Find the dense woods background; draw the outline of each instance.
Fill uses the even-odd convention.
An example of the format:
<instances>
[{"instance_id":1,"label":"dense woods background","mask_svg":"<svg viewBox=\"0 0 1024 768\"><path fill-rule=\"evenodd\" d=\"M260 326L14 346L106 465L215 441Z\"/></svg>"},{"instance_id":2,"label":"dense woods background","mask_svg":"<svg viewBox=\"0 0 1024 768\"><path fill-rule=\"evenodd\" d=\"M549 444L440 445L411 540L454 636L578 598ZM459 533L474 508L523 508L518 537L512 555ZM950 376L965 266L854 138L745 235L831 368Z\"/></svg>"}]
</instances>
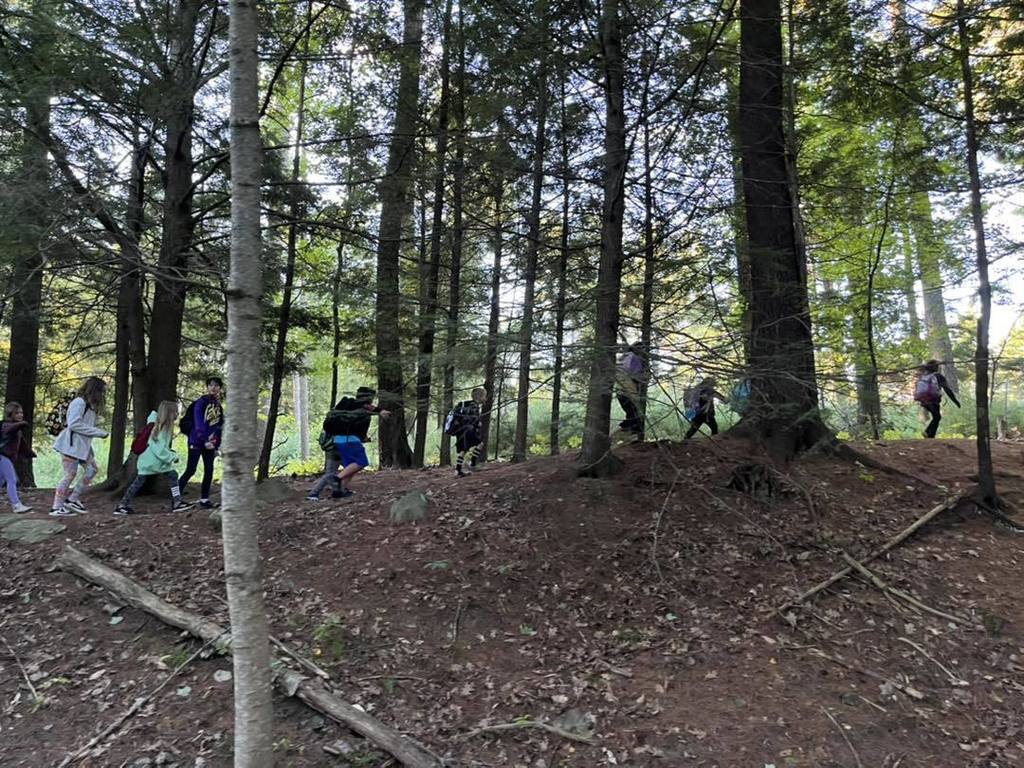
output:
<instances>
[{"instance_id":1,"label":"dense woods background","mask_svg":"<svg viewBox=\"0 0 1024 768\"><path fill-rule=\"evenodd\" d=\"M382 463L409 466L451 459L438 425L451 406L482 383L489 391L488 454L518 457L580 447L586 434L607 433L609 345L638 342L650 357L648 437L680 437L683 392L702 376L716 375L724 392L753 370L766 326L755 297L774 273L751 240L751 188L783 193L784 206L758 201L765 227L785 222L813 331L812 399L840 436L911 437L922 431L911 396L915 365L935 356L965 404L944 417L942 435L975 436L978 245L987 246L995 311L987 384L992 429L1004 435L1022 427L1024 329L1019 318L1024 20L1020 3L823 0L816 2L638 2L314 2L260 2L264 297L259 473L320 468L315 439L321 415L339 394L369 382L396 413L374 446ZM104 461L116 471L126 456L125 439L160 399L197 397L204 377L224 367L229 216L227 8L209 0L158 2L7 0L0 30L0 300L7 400L18 400L38 426L56 398L89 373L112 381ZM52 483L58 462L37 426L36 480ZM757 151L777 161L778 179L749 175ZM978 156L977 207L972 211L971 156Z\"/></svg>"}]
</instances>

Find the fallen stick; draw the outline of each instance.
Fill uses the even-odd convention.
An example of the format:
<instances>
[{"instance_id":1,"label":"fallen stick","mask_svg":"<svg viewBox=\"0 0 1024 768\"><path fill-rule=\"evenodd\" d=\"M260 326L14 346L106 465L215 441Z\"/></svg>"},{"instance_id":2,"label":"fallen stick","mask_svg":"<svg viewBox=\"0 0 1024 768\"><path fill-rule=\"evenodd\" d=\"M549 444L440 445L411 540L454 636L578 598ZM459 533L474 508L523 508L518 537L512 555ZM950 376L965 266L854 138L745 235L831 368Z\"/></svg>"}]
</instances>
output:
<instances>
[{"instance_id":1,"label":"fallen stick","mask_svg":"<svg viewBox=\"0 0 1024 768\"><path fill-rule=\"evenodd\" d=\"M130 718L163 689L173 679L209 648L216 641L208 641L166 676L160 684L146 695L135 700L133 704L114 721L82 747L63 759L57 768L64 768L86 756L91 749L117 733L126 721Z\"/></svg>"},{"instance_id":2,"label":"fallen stick","mask_svg":"<svg viewBox=\"0 0 1024 768\"><path fill-rule=\"evenodd\" d=\"M892 594L918 609L957 624L970 625L970 620L952 615L931 607L915 598L906 592L890 585L851 556L844 551L843 559L881 591Z\"/></svg>"},{"instance_id":3,"label":"fallen stick","mask_svg":"<svg viewBox=\"0 0 1024 768\"><path fill-rule=\"evenodd\" d=\"M863 764L860 759L858 754L851 741L847 735L844 728L832 714L828 710L821 706L821 709L835 726L846 743L854 758L857 768L863 768Z\"/></svg>"},{"instance_id":4,"label":"fallen stick","mask_svg":"<svg viewBox=\"0 0 1024 768\"><path fill-rule=\"evenodd\" d=\"M593 746L596 742L591 738L574 733L542 721L523 720L481 727L463 734L460 738L467 739L482 734L532 728L543 730L568 740Z\"/></svg>"},{"instance_id":5,"label":"fallen stick","mask_svg":"<svg viewBox=\"0 0 1024 768\"><path fill-rule=\"evenodd\" d=\"M812 648L807 650L811 655L831 661L850 670L874 679L887 683L911 698L920 701L926 698L924 694L908 685L905 685L885 676L846 661L840 657L830 655L816 648Z\"/></svg>"},{"instance_id":6,"label":"fallen stick","mask_svg":"<svg viewBox=\"0 0 1024 768\"><path fill-rule=\"evenodd\" d=\"M18 655L8 643L5 638L1 638L5 647L14 659L33 698L33 703L38 706L41 702L41 699Z\"/></svg>"},{"instance_id":7,"label":"fallen stick","mask_svg":"<svg viewBox=\"0 0 1024 768\"><path fill-rule=\"evenodd\" d=\"M898 637L899 641L909 645L920 653L927 659L931 661L949 677L952 684L956 686L968 687L969 683L951 672L950 670L929 654L922 646L907 638L903 637Z\"/></svg>"},{"instance_id":8,"label":"fallen stick","mask_svg":"<svg viewBox=\"0 0 1024 768\"><path fill-rule=\"evenodd\" d=\"M920 517L916 521L893 537L859 562L863 563L869 563L892 549L907 539L928 522L960 501L961 497L948 499ZM781 614L788 609L802 602L846 577L855 570L852 566L847 566L808 590L774 610L774 614Z\"/></svg>"},{"instance_id":9,"label":"fallen stick","mask_svg":"<svg viewBox=\"0 0 1024 768\"><path fill-rule=\"evenodd\" d=\"M312 708L340 722L395 757L401 763L412 768L440 768L442 761L416 742L385 725L361 710L340 700L318 681L310 679L286 668L274 677L275 686L287 696L298 698ZM81 577L110 591L133 607L151 614L168 625L184 630L206 642L213 643L226 634L227 630L217 624L192 613L173 606L127 577L68 545L54 563L58 568Z\"/></svg>"}]
</instances>

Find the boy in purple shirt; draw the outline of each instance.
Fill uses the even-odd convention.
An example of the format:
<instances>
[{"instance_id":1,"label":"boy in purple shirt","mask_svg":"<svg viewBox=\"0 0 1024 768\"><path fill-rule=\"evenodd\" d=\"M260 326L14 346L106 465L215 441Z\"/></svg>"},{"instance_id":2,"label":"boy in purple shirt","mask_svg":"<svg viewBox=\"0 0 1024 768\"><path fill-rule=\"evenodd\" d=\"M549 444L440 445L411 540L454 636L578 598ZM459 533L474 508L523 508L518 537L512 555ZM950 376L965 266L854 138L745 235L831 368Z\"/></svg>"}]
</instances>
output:
<instances>
[{"instance_id":1,"label":"boy in purple shirt","mask_svg":"<svg viewBox=\"0 0 1024 768\"><path fill-rule=\"evenodd\" d=\"M213 477L214 461L221 442L224 415L221 400L223 382L220 377L212 376L206 380L207 394L199 398L192 404L191 411L182 420L182 426L188 426L188 458L186 468L179 481L179 489L183 492L188 482L195 473L201 457L203 464L203 473L199 506L208 510L215 506L209 499Z\"/></svg>"}]
</instances>

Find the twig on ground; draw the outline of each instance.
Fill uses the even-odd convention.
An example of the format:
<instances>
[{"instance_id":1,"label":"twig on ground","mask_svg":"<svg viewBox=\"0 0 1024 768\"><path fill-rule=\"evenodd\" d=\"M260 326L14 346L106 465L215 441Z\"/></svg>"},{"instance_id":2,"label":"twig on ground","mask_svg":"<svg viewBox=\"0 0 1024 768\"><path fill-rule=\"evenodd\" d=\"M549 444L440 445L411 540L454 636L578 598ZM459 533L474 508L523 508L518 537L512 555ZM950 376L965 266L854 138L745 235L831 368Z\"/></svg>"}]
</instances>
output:
<instances>
[{"instance_id":1,"label":"twig on ground","mask_svg":"<svg viewBox=\"0 0 1024 768\"><path fill-rule=\"evenodd\" d=\"M57 768L63 768L85 757L92 748L116 734L127 720L139 711L144 705L155 697L170 681L176 677L220 638L210 639L165 677L160 684L144 696L136 699L131 706L109 725L82 747L64 758Z\"/></svg>"},{"instance_id":2,"label":"twig on ground","mask_svg":"<svg viewBox=\"0 0 1024 768\"><path fill-rule=\"evenodd\" d=\"M677 483L683 471L677 468L663 503L656 513L655 516L650 555L650 559L659 580L663 582L664 580L657 557L657 552L661 523L666 509L673 495Z\"/></svg>"},{"instance_id":3,"label":"twig on ground","mask_svg":"<svg viewBox=\"0 0 1024 768\"><path fill-rule=\"evenodd\" d=\"M431 681L425 678L411 675L395 674L376 674L378 675L373 675L355 678L355 682L361 683L376 680L386 679L395 680L412 680L429 684Z\"/></svg>"},{"instance_id":4,"label":"twig on ground","mask_svg":"<svg viewBox=\"0 0 1024 768\"><path fill-rule=\"evenodd\" d=\"M459 738L468 739L482 734L532 728L543 730L570 741L591 745L597 744L592 738L571 732L542 721L528 720L524 720L480 727L464 734Z\"/></svg>"},{"instance_id":5,"label":"twig on ground","mask_svg":"<svg viewBox=\"0 0 1024 768\"><path fill-rule=\"evenodd\" d=\"M454 647L457 645L461 627L461 622L464 609L464 600L460 596L452 624L452 628L450 632L450 647Z\"/></svg>"},{"instance_id":6,"label":"twig on ground","mask_svg":"<svg viewBox=\"0 0 1024 768\"><path fill-rule=\"evenodd\" d=\"M904 591L890 585L851 556L845 550L842 554L845 561L876 587L886 593L892 594L917 608L940 618L959 624L970 625L971 623L968 619L952 615L931 607Z\"/></svg>"},{"instance_id":7,"label":"twig on ground","mask_svg":"<svg viewBox=\"0 0 1024 768\"><path fill-rule=\"evenodd\" d=\"M33 698L33 701L37 703L40 701L40 697L18 655L4 638L0 638L11 655L14 659Z\"/></svg>"},{"instance_id":8,"label":"twig on ground","mask_svg":"<svg viewBox=\"0 0 1024 768\"><path fill-rule=\"evenodd\" d=\"M937 666L949 677L952 684L956 686L967 687L970 683L955 675L946 667L933 657L921 646L915 642L905 637L899 637L898 640L914 648L926 658L931 661Z\"/></svg>"},{"instance_id":9,"label":"twig on ground","mask_svg":"<svg viewBox=\"0 0 1024 768\"><path fill-rule=\"evenodd\" d=\"M835 726L846 743L854 758L857 768L863 768L863 765L855 748L846 733L845 729L831 713L823 707L821 709Z\"/></svg>"},{"instance_id":10,"label":"twig on ground","mask_svg":"<svg viewBox=\"0 0 1024 768\"><path fill-rule=\"evenodd\" d=\"M828 654L816 648L808 648L808 652L814 656L825 659L858 673L886 683L913 699L920 701L926 698L924 694L912 687L901 683L883 675L856 665L839 657Z\"/></svg>"},{"instance_id":11,"label":"twig on ground","mask_svg":"<svg viewBox=\"0 0 1024 768\"><path fill-rule=\"evenodd\" d=\"M899 545L919 529L943 512L957 504L963 498L958 496L947 500L938 505L920 517L881 546L859 562L868 563ZM795 598L774 609L773 613L780 615L788 609L805 601L814 595L841 580L855 570L851 565L838 571L828 578L802 593Z\"/></svg>"}]
</instances>

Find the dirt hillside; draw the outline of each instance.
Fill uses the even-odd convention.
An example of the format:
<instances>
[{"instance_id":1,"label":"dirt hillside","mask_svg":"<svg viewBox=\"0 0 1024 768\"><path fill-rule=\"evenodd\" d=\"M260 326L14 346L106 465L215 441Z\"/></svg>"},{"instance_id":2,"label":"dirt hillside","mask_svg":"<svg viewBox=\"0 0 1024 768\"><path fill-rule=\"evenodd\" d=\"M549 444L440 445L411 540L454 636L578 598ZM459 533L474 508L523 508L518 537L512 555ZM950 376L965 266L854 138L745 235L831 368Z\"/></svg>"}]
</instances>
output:
<instances>
[{"instance_id":1,"label":"dirt hillside","mask_svg":"<svg viewBox=\"0 0 1024 768\"><path fill-rule=\"evenodd\" d=\"M335 691L460 766L683 766L927 768L1024 766L1024 538L999 527L966 503L946 513L868 568L888 590L851 576L780 616L775 609L844 566L843 551L859 560L945 498L970 488L975 454L968 442L936 440L858 445L861 450L902 470L892 473L810 456L783 473L767 473L773 494L756 497L727 487L736 466L759 461L746 443L728 440L624 446L625 474L608 481L577 479L574 456L492 465L461 481L449 470L365 473L351 499L310 504L301 499L308 480L291 481L295 496L260 509L268 604L275 637L330 671ZM162 681L200 645L51 565L70 543L176 604L226 623L219 537L200 510L172 516L161 498L140 501L136 517L114 518L112 499L94 495L89 515L65 520L66 530L37 544L0 539L0 766L55 766ZM230 659L196 660L78 766L229 766L231 749ZM281 766L390 766L389 757L301 704L279 697L276 748ZM995 444L1000 489L1024 509L1024 454L1020 445ZM426 493L430 508L425 522L394 525L387 518L393 500L416 489ZM25 494L37 509L49 508L46 492ZM346 758L330 755L324 747L352 750Z\"/></svg>"}]
</instances>

